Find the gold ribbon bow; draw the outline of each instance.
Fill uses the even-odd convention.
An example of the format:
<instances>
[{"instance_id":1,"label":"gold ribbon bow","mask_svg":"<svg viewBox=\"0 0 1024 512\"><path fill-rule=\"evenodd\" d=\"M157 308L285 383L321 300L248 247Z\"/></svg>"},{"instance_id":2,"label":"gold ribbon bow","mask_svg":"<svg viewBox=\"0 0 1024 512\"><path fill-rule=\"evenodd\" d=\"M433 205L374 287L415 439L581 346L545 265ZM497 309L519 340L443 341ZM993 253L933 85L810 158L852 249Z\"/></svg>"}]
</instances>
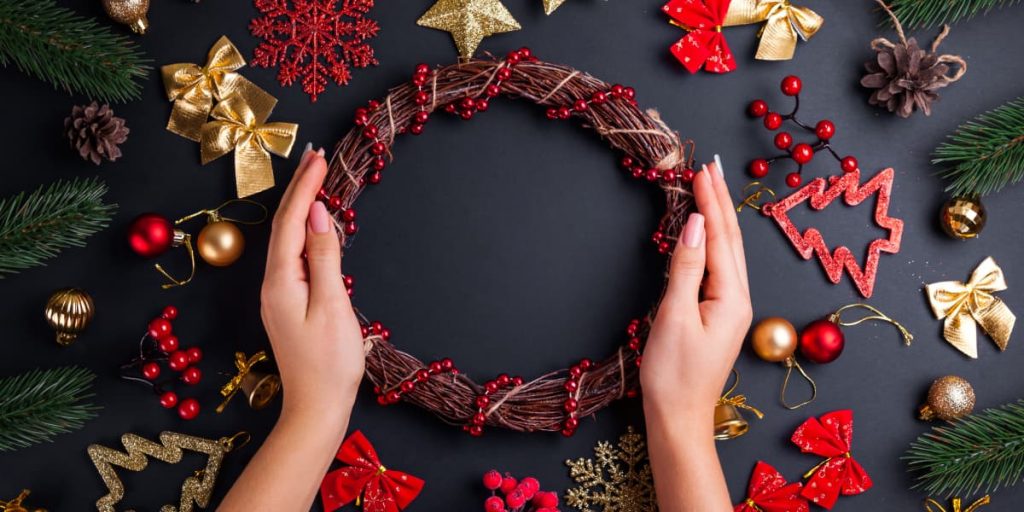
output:
<instances>
[{"instance_id":1,"label":"gold ribbon bow","mask_svg":"<svg viewBox=\"0 0 1024 512\"><path fill-rule=\"evenodd\" d=\"M807 40L818 32L825 21L820 15L805 7L792 5L789 0L733 0L729 7L724 23L725 26L745 25L766 21L759 34L760 41L756 56L758 60L788 60L793 57L798 37Z\"/></svg>"},{"instance_id":2,"label":"gold ribbon bow","mask_svg":"<svg viewBox=\"0 0 1024 512\"><path fill-rule=\"evenodd\" d=\"M226 36L222 36L209 51L207 62L203 67L190 63L179 63L166 65L161 68L162 76L168 99L175 102L166 128L174 133L198 142L201 136L201 127L207 121L215 100L221 100L233 93L238 93L256 110L272 110L277 103L275 98L239 74L234 72L245 65L245 60L237 49Z\"/></svg>"},{"instance_id":3,"label":"gold ribbon bow","mask_svg":"<svg viewBox=\"0 0 1024 512\"><path fill-rule=\"evenodd\" d=\"M17 497L9 501L0 501L0 511L5 512L31 512L28 508L23 505L23 501L29 496L30 490L24 488ZM33 512L46 512L46 509L35 508L30 510Z\"/></svg>"},{"instance_id":4,"label":"gold ribbon bow","mask_svg":"<svg viewBox=\"0 0 1024 512\"><path fill-rule=\"evenodd\" d=\"M272 109L265 106L249 104L239 93L233 93L218 103L211 112L212 120L202 125L201 133L201 160L204 165L234 150L235 156L235 177L238 197L242 198L273 187L274 179L270 153L287 158L294 143L299 125L291 123L265 123Z\"/></svg>"},{"instance_id":5,"label":"gold ribbon bow","mask_svg":"<svg viewBox=\"0 0 1024 512\"><path fill-rule=\"evenodd\" d=\"M220 394L225 397L221 404L216 408L217 414L221 412L240 389L244 378L249 374L253 366L268 359L266 352L261 350L247 358L244 352L235 352L235 365L238 373L220 389Z\"/></svg>"},{"instance_id":6,"label":"gold ribbon bow","mask_svg":"<svg viewBox=\"0 0 1024 512\"><path fill-rule=\"evenodd\" d=\"M976 324L989 335L1002 351L1007 348L1015 321L1015 316L1006 304L991 293L1006 290L1007 286L1001 269L992 258L988 257L974 270L968 282L952 281L937 282L926 286L926 291L932 310L938 319L945 319L944 332L945 339L960 351L972 358L977 358L977 341Z\"/></svg>"},{"instance_id":7,"label":"gold ribbon bow","mask_svg":"<svg viewBox=\"0 0 1024 512\"><path fill-rule=\"evenodd\" d=\"M974 512L983 506L990 504L991 499L989 495L987 495L977 500L965 509L962 509L962 502L961 498L954 498L951 503L953 508L950 512ZM929 497L925 502L925 508L927 512L947 512L947 511L939 502ZM932 508L934 505L935 509Z\"/></svg>"},{"instance_id":8,"label":"gold ribbon bow","mask_svg":"<svg viewBox=\"0 0 1024 512\"><path fill-rule=\"evenodd\" d=\"M733 384L718 400L717 405L730 405L750 411L757 416L758 419L763 419L764 415L761 411L754 407L747 404L747 397L742 394L731 395L739 385L739 372L733 368L732 373L735 378Z\"/></svg>"}]
</instances>

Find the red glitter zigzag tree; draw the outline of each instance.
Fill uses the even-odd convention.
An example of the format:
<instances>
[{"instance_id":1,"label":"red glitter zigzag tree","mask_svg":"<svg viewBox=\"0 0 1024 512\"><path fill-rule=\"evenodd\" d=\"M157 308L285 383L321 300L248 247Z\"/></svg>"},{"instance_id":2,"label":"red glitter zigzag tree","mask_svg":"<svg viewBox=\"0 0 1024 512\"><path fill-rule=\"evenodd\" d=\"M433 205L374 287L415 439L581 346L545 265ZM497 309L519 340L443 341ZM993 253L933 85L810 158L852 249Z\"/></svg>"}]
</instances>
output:
<instances>
[{"instance_id":1,"label":"red glitter zigzag tree","mask_svg":"<svg viewBox=\"0 0 1024 512\"><path fill-rule=\"evenodd\" d=\"M810 259L813 254L817 254L831 282L838 283L845 268L864 297L871 297L881 252L895 253L899 251L903 229L903 221L888 216L894 173L893 168L886 168L861 186L859 169L842 175L828 177L828 189L825 178L817 178L789 196L775 203L765 206L761 211L774 219L804 259ZM858 264L851 250L844 246L838 247L834 252L830 252L820 232L812 227L801 234L788 215L789 210L809 199L810 205L814 210L822 210L842 195L846 204L854 207L877 193L878 197L875 212L875 222L881 227L889 230L889 238L873 240L869 245L863 270Z\"/></svg>"},{"instance_id":2,"label":"red glitter zigzag tree","mask_svg":"<svg viewBox=\"0 0 1024 512\"><path fill-rule=\"evenodd\" d=\"M339 85L346 85L351 77L351 67L362 68L378 64L373 48L366 42L380 32L377 22L365 16L374 5L374 0L341 0L340 5L338 0L255 0L255 6L263 15L250 23L250 33L264 39L254 51L253 66L269 68L280 65L277 80L285 87L301 79L303 91L310 95L313 103L325 89L329 78Z\"/></svg>"}]
</instances>

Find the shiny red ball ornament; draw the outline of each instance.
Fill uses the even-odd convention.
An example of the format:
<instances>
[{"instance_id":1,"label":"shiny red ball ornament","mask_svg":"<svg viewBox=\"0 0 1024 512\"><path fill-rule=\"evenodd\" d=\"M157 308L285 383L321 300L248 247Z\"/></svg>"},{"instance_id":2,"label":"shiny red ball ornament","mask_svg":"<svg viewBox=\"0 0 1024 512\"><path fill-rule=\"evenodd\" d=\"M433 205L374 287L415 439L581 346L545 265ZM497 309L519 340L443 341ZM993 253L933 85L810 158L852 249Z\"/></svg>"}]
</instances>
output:
<instances>
[{"instance_id":1,"label":"shiny red ball ornament","mask_svg":"<svg viewBox=\"0 0 1024 512\"><path fill-rule=\"evenodd\" d=\"M792 172L787 175L785 179L787 186L794 188L799 187L802 181L802 178L800 174L796 172Z\"/></svg>"},{"instance_id":2,"label":"shiny red ball ornament","mask_svg":"<svg viewBox=\"0 0 1024 512\"><path fill-rule=\"evenodd\" d=\"M148 335L153 338L158 340L169 336L172 332L172 325L170 321L164 318L156 318L151 321L148 326Z\"/></svg>"},{"instance_id":3,"label":"shiny red ball ornament","mask_svg":"<svg viewBox=\"0 0 1024 512\"><path fill-rule=\"evenodd\" d=\"M775 112L769 112L764 119L764 126L769 130L776 130L781 127L783 120L782 116Z\"/></svg>"},{"instance_id":4,"label":"shiny red ball ornament","mask_svg":"<svg viewBox=\"0 0 1024 512\"><path fill-rule=\"evenodd\" d=\"M803 165L808 163L813 159L814 151L810 145L805 143L795 145L791 153L792 159L799 164Z\"/></svg>"},{"instance_id":5,"label":"shiny red ball ornament","mask_svg":"<svg viewBox=\"0 0 1024 512\"><path fill-rule=\"evenodd\" d=\"M174 239L174 227L170 220L165 217L155 213L144 213L135 218L130 225L128 231L128 242L133 252L143 257L148 258L159 256L172 247Z\"/></svg>"},{"instance_id":6,"label":"shiny red ball ornament","mask_svg":"<svg viewBox=\"0 0 1024 512\"><path fill-rule=\"evenodd\" d=\"M749 172L753 178L763 178L768 174L769 170L769 161L762 159L756 159L751 162L749 166Z\"/></svg>"},{"instance_id":7,"label":"shiny red ball ornament","mask_svg":"<svg viewBox=\"0 0 1024 512\"><path fill-rule=\"evenodd\" d=\"M484 474L483 479L483 483L486 488L490 490L496 490L500 488L503 480L502 475L496 470L491 470Z\"/></svg>"},{"instance_id":8,"label":"shiny red ball ornament","mask_svg":"<svg viewBox=\"0 0 1024 512\"><path fill-rule=\"evenodd\" d=\"M180 417L185 420L192 420L198 416L200 409L199 402L191 397L180 402L177 408L179 416Z\"/></svg>"},{"instance_id":9,"label":"shiny red ball ornament","mask_svg":"<svg viewBox=\"0 0 1024 512\"><path fill-rule=\"evenodd\" d=\"M774 140L774 145L779 149L783 150L787 149L792 145L793 141L792 135L787 132L780 132L775 135Z\"/></svg>"},{"instance_id":10,"label":"shiny red ball ornament","mask_svg":"<svg viewBox=\"0 0 1024 512\"><path fill-rule=\"evenodd\" d=\"M141 371L144 378L148 380L152 381L156 380L159 376L161 372L161 368L157 363L153 362L149 362L144 364Z\"/></svg>"},{"instance_id":11,"label":"shiny red ball ornament","mask_svg":"<svg viewBox=\"0 0 1024 512\"><path fill-rule=\"evenodd\" d=\"M185 351L177 350L179 351L172 352L168 357L168 364L172 370L181 372L188 367L188 357Z\"/></svg>"},{"instance_id":12,"label":"shiny red ball ornament","mask_svg":"<svg viewBox=\"0 0 1024 512\"><path fill-rule=\"evenodd\" d=\"M751 116L756 117L761 117L765 116L768 112L769 107L767 103L761 99L757 99L752 101L748 107L748 112Z\"/></svg>"},{"instance_id":13,"label":"shiny red ball ornament","mask_svg":"<svg viewBox=\"0 0 1024 512\"><path fill-rule=\"evenodd\" d=\"M802 355L811 361L820 364L830 363L840 356L845 344L845 338L840 327L835 323L824 318L811 323L804 329L800 336L799 345Z\"/></svg>"},{"instance_id":14,"label":"shiny red ball ornament","mask_svg":"<svg viewBox=\"0 0 1024 512\"><path fill-rule=\"evenodd\" d=\"M841 159L841 167L843 171L848 173L853 172L857 170L859 166L859 162L855 157L851 156L847 156Z\"/></svg>"},{"instance_id":15,"label":"shiny red ball ornament","mask_svg":"<svg viewBox=\"0 0 1024 512\"><path fill-rule=\"evenodd\" d=\"M819 139L827 141L831 139L835 134L836 129L834 123L826 119L818 122L815 128L816 135Z\"/></svg>"},{"instance_id":16,"label":"shiny red ball ornament","mask_svg":"<svg viewBox=\"0 0 1024 512\"><path fill-rule=\"evenodd\" d=\"M791 75L784 77L780 85L780 88L783 93L788 96L795 96L801 92L802 88L802 82L800 78L794 75Z\"/></svg>"},{"instance_id":17,"label":"shiny red ball ornament","mask_svg":"<svg viewBox=\"0 0 1024 512\"><path fill-rule=\"evenodd\" d=\"M168 409L175 407L178 403L178 398L177 394L172 391L168 391L161 394L159 400L161 406Z\"/></svg>"},{"instance_id":18,"label":"shiny red ball ornament","mask_svg":"<svg viewBox=\"0 0 1024 512\"><path fill-rule=\"evenodd\" d=\"M165 353L171 353L178 350L180 344L177 336L172 334L159 338L157 342L159 350Z\"/></svg>"},{"instance_id":19,"label":"shiny red ball ornament","mask_svg":"<svg viewBox=\"0 0 1024 512\"><path fill-rule=\"evenodd\" d=\"M202 352L200 348L196 347L191 347L186 349L186 353L188 360L189 364L195 364L199 363L202 359Z\"/></svg>"}]
</instances>

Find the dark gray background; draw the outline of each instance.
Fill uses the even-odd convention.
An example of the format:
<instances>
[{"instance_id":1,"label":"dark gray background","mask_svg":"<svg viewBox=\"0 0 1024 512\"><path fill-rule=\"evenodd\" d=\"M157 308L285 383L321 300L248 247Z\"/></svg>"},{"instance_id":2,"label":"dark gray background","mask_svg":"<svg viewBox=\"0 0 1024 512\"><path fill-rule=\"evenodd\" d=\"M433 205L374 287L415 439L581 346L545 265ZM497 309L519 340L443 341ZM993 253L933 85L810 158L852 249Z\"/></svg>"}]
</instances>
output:
<instances>
[{"instance_id":1,"label":"dark gray background","mask_svg":"<svg viewBox=\"0 0 1024 512\"><path fill-rule=\"evenodd\" d=\"M657 107L668 124L697 141L701 158L721 153L734 191L746 184L745 162L771 152L771 136L743 113L748 101L758 96L783 109L777 83L787 73L804 77L803 120L833 119L838 150L856 155L866 173L892 165L897 173L890 213L906 222L902 252L882 257L873 304L905 323L918 337L907 349L891 326L847 328L849 346L840 360L826 367L809 366L820 387L820 400L799 412L786 412L775 399L784 371L744 351L738 362L744 393L768 414L743 438L719 445L734 500L741 497L755 460L768 460L792 479L819 461L790 445L789 434L807 416L845 407L856 411L855 453L877 485L860 497L841 498L835 510L919 510L921 498L899 458L911 440L928 428L912 414L933 378L954 372L973 382L982 408L1020 398L1024 353L1016 340L1003 355L982 335L979 361L969 361L944 342L921 289L926 282L965 278L978 262L990 254L1002 264L1011 288L1000 296L1019 313L1024 312L1020 210L1024 191L1017 187L986 199L991 220L980 240L956 242L941 234L935 217L944 196L928 154L959 122L1021 94L1023 9L1012 8L955 26L942 50L963 55L971 65L965 79L944 90L932 116L902 120L869 106L858 82L873 36L893 33L879 29L872 2L805 2L826 18L824 29L785 63L755 62L756 26L725 29L740 66L730 75L686 74L666 49L684 34L667 23L656 0L569 0L552 17L543 16L540 0L507 1L524 30L486 39L480 49L499 53L527 44L543 59L569 64L609 81L634 85L642 107ZM625 179L601 141L575 123L551 123L531 105L496 101L490 112L467 124L436 115L423 137L402 139L383 185L368 192L358 204L362 228L345 266L358 279L356 303L371 317L388 323L395 343L425 359L447 356L479 380L503 371L531 376L587 356L601 358L624 340L620 332L630 317L641 314L657 294L663 262L646 240L660 212L660 197L649 187ZM62 511L87 509L105 490L84 450L92 442L115 447L124 431L152 438L164 429L215 437L246 429L261 441L274 423L278 406L257 413L236 402L223 415L215 416L216 390L235 350L253 351L268 346L257 309L268 227L247 227L248 253L230 269L202 266L193 285L161 292L159 275L126 248L124 229L136 214L152 210L173 217L218 204L234 194L231 156L201 168L197 145L163 130L170 110L157 71L150 74L140 101L114 107L132 129L123 160L96 168L69 152L61 134L63 117L80 101L10 69L0 72L7 121L0 126L8 157L0 192L7 195L61 178L100 175L112 188L108 198L122 205L110 228L90 239L88 248L68 250L47 266L4 279L0 324L5 326L0 374L9 375L37 367L82 363L98 374L96 402L104 408L96 421L49 444L0 455L0 496L12 496L23 486L34 490L32 504ZM381 409L364 389L351 421L375 443L386 465L426 478L426 488L411 510L480 510L485 495L478 476L491 467L540 478L544 488L562 491L570 486L563 460L590 455L595 441L615 438L629 425L643 426L639 403L619 404L584 422L575 437L490 431L478 441L408 405ZM416 62L450 63L456 54L448 34L414 25L431 0L380 2L371 15L383 26L374 44L381 66L355 72L350 87L330 87L314 105L297 87L281 88L273 70L245 68L244 74L281 99L273 119L301 123L297 149L309 141L328 148L349 130L352 109L408 78ZM799 327L859 298L848 279L829 285L817 261L802 261L774 225L747 212L742 216L756 317L783 315ZM117 366L130 356L146 322L168 303L182 310L174 329L185 343L203 347L202 415L191 423L181 422L143 388L117 380ZM156 65L203 61L210 44L226 33L248 58L258 41L246 32L255 11L249 2L161 0L152 4L150 33L137 39ZM72 284L92 292L99 312L88 333L69 349L57 349L41 313L51 290ZM123 506L152 511L177 496L181 479L203 462L197 455L176 467L157 462L141 475L121 471L128 490ZM796 219L801 227L817 225L830 243L862 248L878 234L869 208L836 207ZM256 449L254 445L229 457L216 490L220 498ZM999 492L988 511L1016 510L1023 487ZM288 161L274 158L278 182L286 183L300 154L296 150ZM79 12L103 17L99 1L68 1ZM809 177L837 172L837 165L823 160L809 166ZM274 206L283 185L256 197ZM783 172L775 171L768 182L782 190ZM160 260L180 267L183 253ZM917 33L928 45L936 30Z\"/></svg>"}]
</instances>

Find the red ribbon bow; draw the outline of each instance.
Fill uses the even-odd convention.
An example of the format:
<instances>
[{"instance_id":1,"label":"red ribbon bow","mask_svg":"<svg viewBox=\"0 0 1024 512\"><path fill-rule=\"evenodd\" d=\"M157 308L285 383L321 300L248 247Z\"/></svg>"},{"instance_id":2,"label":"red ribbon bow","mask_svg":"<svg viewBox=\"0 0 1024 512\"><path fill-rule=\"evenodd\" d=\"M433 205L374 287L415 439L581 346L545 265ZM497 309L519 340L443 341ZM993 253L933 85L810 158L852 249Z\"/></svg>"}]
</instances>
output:
<instances>
[{"instance_id":1,"label":"red ribbon bow","mask_svg":"<svg viewBox=\"0 0 1024 512\"><path fill-rule=\"evenodd\" d=\"M397 512L405 508L418 496L424 485L423 480L401 472L387 469L380 462L374 448L360 431L354 431L342 444L336 456L346 467L327 473L321 484L321 498L325 510L331 512L353 501L358 505L362 504L364 512Z\"/></svg>"},{"instance_id":2,"label":"red ribbon bow","mask_svg":"<svg viewBox=\"0 0 1024 512\"><path fill-rule=\"evenodd\" d=\"M825 414L820 419L810 418L797 428L791 439L805 453L813 453L827 458L805 474L805 478L811 477L802 490L801 495L814 503L827 509L832 509L840 493L848 496L862 493L872 487L872 481L860 464L850 455L853 431L853 413L849 410L841 410Z\"/></svg>"},{"instance_id":3,"label":"red ribbon bow","mask_svg":"<svg viewBox=\"0 0 1024 512\"><path fill-rule=\"evenodd\" d=\"M808 512L809 506L806 500L800 496L801 482L787 483L784 477L772 466L759 460L755 467L748 486L748 494L746 500L734 507L734 512Z\"/></svg>"},{"instance_id":4,"label":"red ribbon bow","mask_svg":"<svg viewBox=\"0 0 1024 512\"><path fill-rule=\"evenodd\" d=\"M728 73L736 68L736 63L721 31L731 0L670 0L661 10L674 19L676 23L690 32L671 47L671 52L691 73L695 73L703 64L705 71L716 73Z\"/></svg>"}]
</instances>

